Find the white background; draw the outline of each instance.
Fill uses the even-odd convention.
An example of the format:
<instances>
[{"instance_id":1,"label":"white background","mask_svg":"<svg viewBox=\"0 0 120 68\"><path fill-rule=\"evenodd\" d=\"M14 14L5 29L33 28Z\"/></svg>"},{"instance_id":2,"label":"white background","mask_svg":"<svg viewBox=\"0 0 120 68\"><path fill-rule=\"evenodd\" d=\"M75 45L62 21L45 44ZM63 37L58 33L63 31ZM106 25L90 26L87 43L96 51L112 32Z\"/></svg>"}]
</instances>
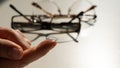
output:
<instances>
[{"instance_id":1,"label":"white background","mask_svg":"<svg viewBox=\"0 0 120 68\"><path fill-rule=\"evenodd\" d=\"M95 26L92 27L84 31L83 32L80 36L79 39L79 43L72 42L59 44L58 42L57 46L54 49L50 51L47 55L40 59L32 63L26 67L24 68L120 68L120 58L119 60L120 54L120 29L119 31L120 25L120 0L91 0L92 2L98 6L96 10L97 12L98 18L96 23ZM30 3L35 0L9 0L4 3L5 4L0 5L0 26L10 28L11 18L12 16L17 14L10 8L9 9L9 4L11 3L13 4L26 14L32 14L33 7L31 7ZM57 3L57 1L62 4L64 4L64 1L69 3L76 0L55 0ZM37 44L40 40L38 40L34 42L33 45Z\"/></svg>"}]
</instances>

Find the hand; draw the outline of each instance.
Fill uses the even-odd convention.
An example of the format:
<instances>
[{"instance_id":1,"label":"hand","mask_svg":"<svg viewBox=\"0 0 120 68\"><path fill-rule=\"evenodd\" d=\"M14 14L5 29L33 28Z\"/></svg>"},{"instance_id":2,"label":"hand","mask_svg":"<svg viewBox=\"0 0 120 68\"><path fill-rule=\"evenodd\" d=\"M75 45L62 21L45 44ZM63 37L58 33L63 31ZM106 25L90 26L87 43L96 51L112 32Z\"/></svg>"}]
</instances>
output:
<instances>
[{"instance_id":1,"label":"hand","mask_svg":"<svg viewBox=\"0 0 120 68\"><path fill-rule=\"evenodd\" d=\"M0 27L0 68L21 68L38 59L42 57L43 56L56 45L56 42L51 40L46 40L42 42L36 46L35 47L31 47L31 44L29 40L24 37L24 36L20 31L11 29L5 28Z\"/></svg>"}]
</instances>

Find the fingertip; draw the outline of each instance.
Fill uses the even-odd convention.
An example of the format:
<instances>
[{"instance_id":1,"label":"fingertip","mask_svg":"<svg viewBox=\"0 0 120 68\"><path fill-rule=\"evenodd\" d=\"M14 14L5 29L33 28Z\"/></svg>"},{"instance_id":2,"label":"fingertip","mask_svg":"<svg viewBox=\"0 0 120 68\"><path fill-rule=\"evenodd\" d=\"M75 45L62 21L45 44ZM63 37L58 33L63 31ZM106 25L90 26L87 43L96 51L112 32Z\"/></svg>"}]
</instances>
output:
<instances>
[{"instance_id":1,"label":"fingertip","mask_svg":"<svg viewBox=\"0 0 120 68\"><path fill-rule=\"evenodd\" d=\"M35 53L39 55L39 56L43 56L47 54L49 51L55 47L57 43L55 41L51 40L44 40L46 41L42 41L36 48L35 46Z\"/></svg>"},{"instance_id":2,"label":"fingertip","mask_svg":"<svg viewBox=\"0 0 120 68\"><path fill-rule=\"evenodd\" d=\"M54 40L49 40L51 39L47 40L46 40L40 43L38 46L43 47L47 47L48 49L52 49L55 45L56 47L57 42Z\"/></svg>"},{"instance_id":3,"label":"fingertip","mask_svg":"<svg viewBox=\"0 0 120 68\"><path fill-rule=\"evenodd\" d=\"M57 42L56 41L51 39L46 39L48 40L45 40L41 43L50 44L57 44Z\"/></svg>"}]
</instances>

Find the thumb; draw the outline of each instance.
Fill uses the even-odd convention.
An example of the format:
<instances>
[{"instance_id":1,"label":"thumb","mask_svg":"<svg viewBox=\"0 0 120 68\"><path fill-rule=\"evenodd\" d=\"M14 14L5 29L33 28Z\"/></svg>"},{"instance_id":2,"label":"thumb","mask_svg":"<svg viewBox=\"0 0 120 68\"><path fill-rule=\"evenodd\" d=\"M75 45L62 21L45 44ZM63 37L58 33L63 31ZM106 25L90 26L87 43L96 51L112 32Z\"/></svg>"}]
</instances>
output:
<instances>
[{"instance_id":1,"label":"thumb","mask_svg":"<svg viewBox=\"0 0 120 68\"><path fill-rule=\"evenodd\" d=\"M16 60L21 59L23 54L23 50L20 46L13 42L5 39L0 39L0 57L3 58L12 59Z\"/></svg>"}]
</instances>

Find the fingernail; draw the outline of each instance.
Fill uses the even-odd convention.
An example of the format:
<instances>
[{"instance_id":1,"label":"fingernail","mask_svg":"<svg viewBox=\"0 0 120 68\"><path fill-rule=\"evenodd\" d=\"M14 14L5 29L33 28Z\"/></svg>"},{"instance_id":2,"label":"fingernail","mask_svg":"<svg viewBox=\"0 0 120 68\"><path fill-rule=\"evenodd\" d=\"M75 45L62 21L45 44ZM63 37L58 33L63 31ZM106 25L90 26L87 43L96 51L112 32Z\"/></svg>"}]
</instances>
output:
<instances>
[{"instance_id":1,"label":"fingernail","mask_svg":"<svg viewBox=\"0 0 120 68\"><path fill-rule=\"evenodd\" d=\"M14 47L10 49L8 49L8 57L10 57L12 59L21 59L22 55L22 49L19 49Z\"/></svg>"},{"instance_id":2,"label":"fingernail","mask_svg":"<svg viewBox=\"0 0 120 68\"><path fill-rule=\"evenodd\" d=\"M51 48L50 49L52 49L57 44L55 40L51 40L51 42L50 45L52 45L50 46ZM51 46L52 46L52 47Z\"/></svg>"},{"instance_id":3,"label":"fingernail","mask_svg":"<svg viewBox=\"0 0 120 68\"><path fill-rule=\"evenodd\" d=\"M53 37L47 37L48 40L53 40L51 41L56 42L57 40L57 38Z\"/></svg>"}]
</instances>

